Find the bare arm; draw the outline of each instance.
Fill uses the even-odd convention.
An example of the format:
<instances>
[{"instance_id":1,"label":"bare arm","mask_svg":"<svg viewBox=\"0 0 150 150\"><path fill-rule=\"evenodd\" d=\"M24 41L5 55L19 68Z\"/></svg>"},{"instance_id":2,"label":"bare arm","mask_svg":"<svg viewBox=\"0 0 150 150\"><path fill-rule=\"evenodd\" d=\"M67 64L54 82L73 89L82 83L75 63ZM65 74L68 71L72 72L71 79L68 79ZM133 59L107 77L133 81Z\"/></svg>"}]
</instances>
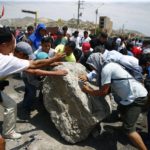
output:
<instances>
[{"instance_id":1,"label":"bare arm","mask_svg":"<svg viewBox=\"0 0 150 150\"><path fill-rule=\"evenodd\" d=\"M110 85L111 84L105 84L105 86L104 84L100 90L95 90L87 85L84 85L82 89L82 91L89 94L93 96L104 96L108 94L109 93Z\"/></svg>"},{"instance_id":2,"label":"bare arm","mask_svg":"<svg viewBox=\"0 0 150 150\"><path fill-rule=\"evenodd\" d=\"M26 72L27 72L34 75L43 76L63 76L67 75L68 72L65 70L61 70L49 71L38 69L27 69Z\"/></svg>"},{"instance_id":3,"label":"bare arm","mask_svg":"<svg viewBox=\"0 0 150 150\"><path fill-rule=\"evenodd\" d=\"M64 55L66 54L58 54L56 55L52 58L40 60L30 61L30 64L29 69L33 69L40 68L46 66L48 66L53 63L59 61L66 56Z\"/></svg>"},{"instance_id":4,"label":"bare arm","mask_svg":"<svg viewBox=\"0 0 150 150\"><path fill-rule=\"evenodd\" d=\"M79 79L83 81L84 82L88 81L88 79L86 75L85 74L81 74L80 76L79 74Z\"/></svg>"},{"instance_id":5,"label":"bare arm","mask_svg":"<svg viewBox=\"0 0 150 150\"><path fill-rule=\"evenodd\" d=\"M50 66L54 67L55 66L62 65L64 63L60 62L53 62L55 63L51 63Z\"/></svg>"}]
</instances>

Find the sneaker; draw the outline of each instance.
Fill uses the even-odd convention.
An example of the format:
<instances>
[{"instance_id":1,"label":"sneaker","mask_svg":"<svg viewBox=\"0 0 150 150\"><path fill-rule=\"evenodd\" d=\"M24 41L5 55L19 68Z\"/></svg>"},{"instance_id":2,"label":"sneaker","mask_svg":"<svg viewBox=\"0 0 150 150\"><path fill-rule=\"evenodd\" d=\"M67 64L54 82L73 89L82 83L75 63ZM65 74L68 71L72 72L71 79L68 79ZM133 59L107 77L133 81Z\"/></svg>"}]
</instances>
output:
<instances>
[{"instance_id":1,"label":"sneaker","mask_svg":"<svg viewBox=\"0 0 150 150\"><path fill-rule=\"evenodd\" d=\"M13 132L7 135L2 136L7 139L17 139L21 138L22 135L21 134L14 131Z\"/></svg>"}]
</instances>

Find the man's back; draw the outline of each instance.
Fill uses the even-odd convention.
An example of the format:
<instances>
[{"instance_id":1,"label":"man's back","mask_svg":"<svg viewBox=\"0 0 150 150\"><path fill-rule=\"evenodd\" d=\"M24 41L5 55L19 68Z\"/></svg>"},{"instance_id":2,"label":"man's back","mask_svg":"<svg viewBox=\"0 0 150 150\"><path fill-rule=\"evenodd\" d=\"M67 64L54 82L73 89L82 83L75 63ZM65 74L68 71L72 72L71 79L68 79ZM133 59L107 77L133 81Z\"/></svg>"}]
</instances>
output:
<instances>
[{"instance_id":1,"label":"man's back","mask_svg":"<svg viewBox=\"0 0 150 150\"><path fill-rule=\"evenodd\" d=\"M122 99L120 103L124 104L122 105L127 105L133 102L136 98L141 97L145 97L147 94L147 92L143 85L139 82L134 79L123 67L116 63L115 63L112 62L105 65L102 70L101 79L102 85L106 84L110 84L111 82L111 86L112 88L118 96Z\"/></svg>"}]
</instances>

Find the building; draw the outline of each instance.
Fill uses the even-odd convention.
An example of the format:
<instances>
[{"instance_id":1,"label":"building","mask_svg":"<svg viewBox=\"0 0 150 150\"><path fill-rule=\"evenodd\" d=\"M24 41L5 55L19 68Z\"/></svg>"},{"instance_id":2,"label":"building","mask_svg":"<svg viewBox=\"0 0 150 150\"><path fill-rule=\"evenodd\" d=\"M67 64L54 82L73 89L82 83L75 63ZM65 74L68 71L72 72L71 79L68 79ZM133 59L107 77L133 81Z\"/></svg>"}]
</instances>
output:
<instances>
[{"instance_id":1,"label":"building","mask_svg":"<svg viewBox=\"0 0 150 150\"><path fill-rule=\"evenodd\" d=\"M109 36L112 32L112 29L113 23L110 19L109 17L105 16L100 16L99 21L99 28L103 31L107 31L107 32Z\"/></svg>"}]
</instances>

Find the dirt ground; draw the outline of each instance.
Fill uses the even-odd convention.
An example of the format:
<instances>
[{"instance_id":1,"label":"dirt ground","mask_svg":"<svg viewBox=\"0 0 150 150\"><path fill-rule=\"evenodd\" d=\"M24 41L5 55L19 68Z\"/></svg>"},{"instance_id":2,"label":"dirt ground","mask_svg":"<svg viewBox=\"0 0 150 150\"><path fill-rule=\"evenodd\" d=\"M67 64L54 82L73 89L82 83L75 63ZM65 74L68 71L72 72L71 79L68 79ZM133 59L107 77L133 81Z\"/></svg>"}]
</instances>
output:
<instances>
[{"instance_id":1,"label":"dirt ground","mask_svg":"<svg viewBox=\"0 0 150 150\"><path fill-rule=\"evenodd\" d=\"M18 112L17 125L16 130L22 134L22 138L18 140L6 140L6 150L134 150L136 149L122 132L120 128L121 122L114 122L115 120L108 121L103 123L104 129L102 133L98 136L95 138L91 135L85 140L79 143L74 144L70 144L65 141L61 136L59 132L55 127L55 126L51 121L49 113L46 111L43 105L41 100L37 100L35 103L35 110L31 112L30 116L26 114L22 108L22 102L24 91L24 85L21 79L16 76L12 76L14 77L9 78L10 84L5 90L5 91L9 96L15 100L18 105ZM150 141L147 141L146 136L147 138L147 129L145 126L146 124L141 125L143 121L143 117L138 121L137 128L149 149L150 149ZM3 114L3 108L0 104L0 130L2 126Z\"/></svg>"}]
</instances>

